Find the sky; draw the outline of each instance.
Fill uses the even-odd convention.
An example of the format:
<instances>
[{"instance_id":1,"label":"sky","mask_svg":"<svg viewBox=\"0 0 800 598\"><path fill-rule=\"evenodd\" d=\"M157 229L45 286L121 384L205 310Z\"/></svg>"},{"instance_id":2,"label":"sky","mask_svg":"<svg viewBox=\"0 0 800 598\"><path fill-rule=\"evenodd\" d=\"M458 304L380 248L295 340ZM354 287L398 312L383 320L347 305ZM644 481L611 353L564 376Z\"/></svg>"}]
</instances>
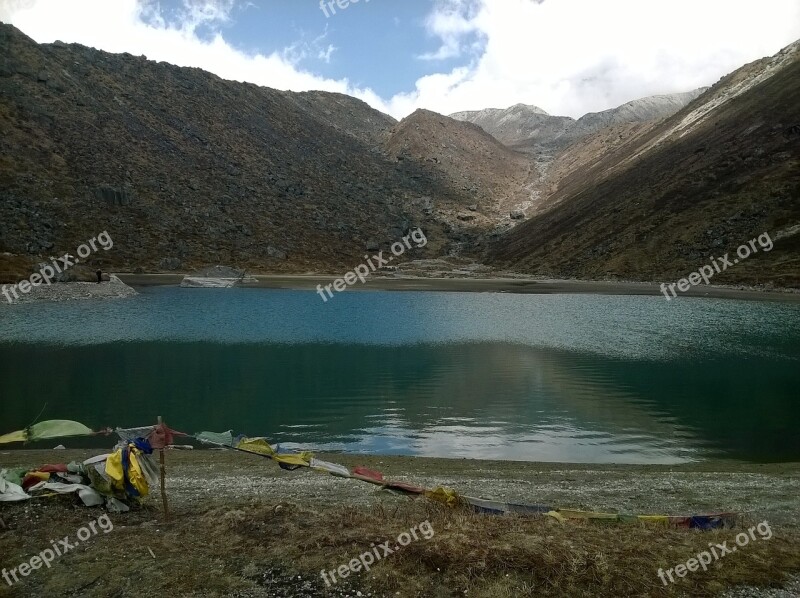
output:
<instances>
[{"instance_id":1,"label":"sky","mask_svg":"<svg viewBox=\"0 0 800 598\"><path fill-rule=\"evenodd\" d=\"M800 2L796 0L39 0L37 0L0 0L0 21L13 24L36 41L78 43L111 52L126 52L183 66L199 67L225 78L296 92L314 89L347 93L400 120L420 107L449 115L457 111L507 107L519 103L536 105L551 114L578 117L651 95L687 91L711 84L746 63L773 54L800 37Z\"/></svg>"}]
</instances>

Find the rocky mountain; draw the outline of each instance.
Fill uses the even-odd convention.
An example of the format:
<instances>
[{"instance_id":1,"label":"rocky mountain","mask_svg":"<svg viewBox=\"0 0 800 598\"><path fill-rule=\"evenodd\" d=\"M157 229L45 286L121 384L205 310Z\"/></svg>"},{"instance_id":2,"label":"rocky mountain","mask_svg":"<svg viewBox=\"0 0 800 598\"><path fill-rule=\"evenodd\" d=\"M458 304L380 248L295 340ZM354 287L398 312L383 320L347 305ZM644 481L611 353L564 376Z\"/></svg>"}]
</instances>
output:
<instances>
[{"instance_id":1,"label":"rocky mountain","mask_svg":"<svg viewBox=\"0 0 800 598\"><path fill-rule=\"evenodd\" d=\"M604 128L567 149L556 161L557 175L550 174L550 185L539 202L535 216L494 243L487 259L496 265L519 271L583 278L617 278L674 281L729 252L733 258L738 247L766 232L774 241L773 251L761 251L713 278L716 283L764 283L779 286L800 286L800 41L774 56L751 63L727 76L675 114L660 122Z\"/></svg>"},{"instance_id":2,"label":"rocky mountain","mask_svg":"<svg viewBox=\"0 0 800 598\"><path fill-rule=\"evenodd\" d=\"M657 121L673 115L707 90L709 88L703 87L689 92L652 96L632 101L613 109L595 113L588 113L579 119L566 135L576 140L601 129L612 126Z\"/></svg>"},{"instance_id":3,"label":"rocky mountain","mask_svg":"<svg viewBox=\"0 0 800 598\"><path fill-rule=\"evenodd\" d=\"M506 109L488 109L455 113L449 116L454 119L475 124L504 144L512 148L522 150L532 150L538 147L550 147L554 140L563 137L570 128L574 126L576 121L569 117L552 116L543 110L533 105L518 104Z\"/></svg>"},{"instance_id":4,"label":"rocky mountain","mask_svg":"<svg viewBox=\"0 0 800 598\"><path fill-rule=\"evenodd\" d=\"M512 150L477 126L425 110L418 110L394 127L387 143L387 153L394 159L415 164L416 168L427 173L443 187L456 189L469 195L471 202L465 205L452 204L448 216L464 223L473 231L492 232L501 222L509 220L516 206L528 198L530 185L538 178L534 164L529 156ZM431 202L439 202L434 197Z\"/></svg>"},{"instance_id":5,"label":"rocky mountain","mask_svg":"<svg viewBox=\"0 0 800 598\"><path fill-rule=\"evenodd\" d=\"M114 250L92 256L97 266L120 269L173 270L220 263L267 271L338 271L362 262L365 251L388 246L411 227L422 226L430 243L411 258L449 252L475 224L454 217L477 203L482 210L494 195L483 188L489 178L442 176L448 155L469 157L440 126L447 148L431 137L437 148L428 162L423 148L413 141L414 117L395 131L396 121L351 97L323 92L293 93L224 80L198 69L177 67L126 54L111 54L74 44L37 44L14 28L0 23L0 269L7 280L42 256L66 253L106 229L114 240ZM511 152L477 129L491 149L507 157ZM400 157L407 145L415 158Z\"/></svg>"},{"instance_id":6,"label":"rocky mountain","mask_svg":"<svg viewBox=\"0 0 800 598\"><path fill-rule=\"evenodd\" d=\"M649 97L629 102L619 107L601 112L587 114L577 120L561 116L552 116L536 106L519 104L506 109L488 109L454 113L451 118L476 124L509 147L529 152L540 151L547 153L556 152L594 132L610 126L656 121L672 115L702 93L706 88L689 92Z\"/></svg>"},{"instance_id":7,"label":"rocky mountain","mask_svg":"<svg viewBox=\"0 0 800 598\"><path fill-rule=\"evenodd\" d=\"M219 263L259 272L345 272L362 261L365 253L387 247L412 227L422 227L429 243L406 257L436 265L443 256L459 256L464 263L483 259L482 272L498 269L563 277L674 280L767 231L776 239L774 252L763 252L714 280L720 282L767 282L777 285L800 285L800 150L800 74L797 45L734 72L693 100L691 94L649 98L576 120L551 116L536 107L523 105L450 118L420 109L400 123L351 97L324 92L292 93L225 80L199 69L181 68L126 54L111 54L74 44L37 44L11 26L0 24L0 282L17 281L40 259L69 252L105 230L114 240L114 249L93 255L88 266L119 270L184 271Z\"/></svg>"}]
</instances>

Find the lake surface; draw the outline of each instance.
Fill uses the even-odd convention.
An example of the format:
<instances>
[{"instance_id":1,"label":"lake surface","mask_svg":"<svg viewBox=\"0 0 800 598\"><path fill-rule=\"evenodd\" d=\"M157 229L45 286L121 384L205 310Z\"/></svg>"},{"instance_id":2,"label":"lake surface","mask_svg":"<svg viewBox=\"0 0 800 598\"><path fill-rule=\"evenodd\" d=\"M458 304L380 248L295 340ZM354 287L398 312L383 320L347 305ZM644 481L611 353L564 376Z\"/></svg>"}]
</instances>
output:
<instances>
[{"instance_id":1,"label":"lake surface","mask_svg":"<svg viewBox=\"0 0 800 598\"><path fill-rule=\"evenodd\" d=\"M26 426L47 404L41 419L75 419L93 428L149 425L161 414L172 427L189 433L207 430L263 435L285 447L368 453L577 462L675 463L721 457L758 461L800 461L800 305L685 298L668 302L662 297L391 292L349 292L323 303L315 292L256 289L185 289L156 286L129 300L35 304L0 310L0 434ZM66 439L66 446L106 446L113 439Z\"/></svg>"}]
</instances>

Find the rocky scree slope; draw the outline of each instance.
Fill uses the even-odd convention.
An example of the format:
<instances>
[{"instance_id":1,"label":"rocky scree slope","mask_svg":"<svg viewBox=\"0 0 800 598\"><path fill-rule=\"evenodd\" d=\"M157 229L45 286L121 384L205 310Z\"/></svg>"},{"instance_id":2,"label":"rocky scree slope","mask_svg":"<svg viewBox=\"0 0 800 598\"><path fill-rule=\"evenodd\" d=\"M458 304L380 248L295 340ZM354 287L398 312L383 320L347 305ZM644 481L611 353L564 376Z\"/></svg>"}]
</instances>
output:
<instances>
[{"instance_id":1,"label":"rocky scree slope","mask_svg":"<svg viewBox=\"0 0 800 598\"><path fill-rule=\"evenodd\" d=\"M61 255L106 229L114 240L114 249L91 256L95 266L114 269L185 270L215 262L263 271L338 271L361 262L366 251L387 247L411 227L423 227L430 245L407 257L425 257L447 252L457 245L450 216L477 202L474 189L423 166L419 160L401 160L386 151L396 121L349 96L321 92L293 93L224 80L198 69L182 68L126 54L114 55L78 45L59 43L39 45L10 25L0 24L0 276L20 275L20 261L29 263L48 255Z\"/></svg>"},{"instance_id":2,"label":"rocky scree slope","mask_svg":"<svg viewBox=\"0 0 800 598\"><path fill-rule=\"evenodd\" d=\"M571 148L562 159L572 160L540 207L539 213L498 241L487 256L493 264L522 272L584 278L618 278L673 281L728 252L764 232L769 232L776 245L769 254L762 251L714 278L714 282L800 287L800 41L774 56L751 63L728 75L673 116L657 124L625 130L615 144L609 144L609 128Z\"/></svg>"},{"instance_id":3,"label":"rocky scree slope","mask_svg":"<svg viewBox=\"0 0 800 598\"><path fill-rule=\"evenodd\" d=\"M529 196L528 187L538 178L533 161L525 154L509 149L476 125L455 120L427 110L418 110L392 128L387 145L387 152L393 159L414 165L415 169L426 173L442 187L456 189L470 198L468 203L441 207L439 213L448 218L451 235L456 235L462 241L470 240L472 247L480 243L481 234L507 228L511 223L511 211ZM439 207L437 198L430 199Z\"/></svg>"},{"instance_id":4,"label":"rocky scree slope","mask_svg":"<svg viewBox=\"0 0 800 598\"><path fill-rule=\"evenodd\" d=\"M519 104L506 109L490 109L452 114L453 118L478 125L508 147L530 155L534 161L533 176L525 185L526 196L520 198L512 210L523 217L529 217L541 211L542 201L554 191L562 177L582 166L582 162L593 157L635 134L640 134L643 130L672 115L702 93L705 88L686 93L654 96L629 102L619 107L601 112L587 114L577 120L561 116L552 116L536 106ZM495 237L504 230L499 229L491 236Z\"/></svg>"}]
</instances>

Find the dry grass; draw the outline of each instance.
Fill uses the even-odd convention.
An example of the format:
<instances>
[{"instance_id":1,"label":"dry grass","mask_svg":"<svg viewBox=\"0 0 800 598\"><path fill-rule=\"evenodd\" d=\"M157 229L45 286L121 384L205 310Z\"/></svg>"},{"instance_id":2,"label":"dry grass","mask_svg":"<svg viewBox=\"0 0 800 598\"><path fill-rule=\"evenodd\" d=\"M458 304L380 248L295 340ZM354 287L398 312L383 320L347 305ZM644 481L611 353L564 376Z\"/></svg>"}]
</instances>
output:
<instances>
[{"instance_id":1,"label":"dry grass","mask_svg":"<svg viewBox=\"0 0 800 598\"><path fill-rule=\"evenodd\" d=\"M707 572L694 572L667 589L657 577L658 567L671 568L706 549L709 542L732 544L737 530L714 532L662 529L619 524L561 523L545 518L495 517L448 509L426 501L401 502L392 507L310 509L284 503L278 505L255 501L235 507L214 507L201 513L179 512L172 524L161 524L153 507L112 517L116 529L57 561L52 570L38 571L6 595L139 596L145 587L151 595L198 596L339 596L360 591L365 595L507 597L525 595L548 596L643 596L674 595L713 596L733 584L777 585L788 572L800 570L800 553L795 533L773 527L772 540L758 540L714 563ZM10 505L3 514L11 529L0 532L1 566L12 567L46 547L50 539L71 534L99 513L69 505L64 499L34 506ZM436 532L429 541L421 538L375 564L370 572L354 574L328 591L318 572L333 569L388 540L427 520Z\"/></svg>"},{"instance_id":2,"label":"dry grass","mask_svg":"<svg viewBox=\"0 0 800 598\"><path fill-rule=\"evenodd\" d=\"M249 510L234 528L236 533L256 541L267 531L277 529L280 537L291 538L270 555L296 565L297 569L313 572L337 567L378 544L396 536L427 519L437 533L429 540L421 539L391 555L362 579L368 589L390 594L401 591L403 595L457 595L507 597L529 594L548 596L614 596L653 595L664 591L656 569L673 567L708 548L708 541L732 543L737 531L707 532L647 528L634 525L561 523L545 518L483 516L422 502L390 512L380 506L367 511L345 509L324 513L312 513L293 510ZM800 568L800 552L795 539L774 537L769 541L752 542L738 554L727 556L708 572L692 574L671 590L709 596L734 583L768 584L781 578L781 571Z\"/></svg>"},{"instance_id":3,"label":"dry grass","mask_svg":"<svg viewBox=\"0 0 800 598\"><path fill-rule=\"evenodd\" d=\"M774 538L756 541L717 562L708 572L693 572L673 586L664 589L656 572L685 562L714 543L730 542L740 530L709 532L662 529L625 524L558 523L549 519L481 516L391 494L313 472L286 472L261 459L219 451L170 452L168 485L174 521L162 524L157 496L132 513L111 516L115 530L102 534L10 589L0 580L0 596L88 596L124 598L145 595L262 597L346 596L453 596L482 597L541 596L712 596L733 585L778 586L790 572L800 571L800 531L797 514L798 464L759 465L717 461L679 466L635 466L544 464L353 455L327 456L350 467L360 465L382 470L387 477L430 483L432 478L474 494L606 510L619 507L631 512L688 512L721 507L752 513L756 521L769 520ZM100 511L75 505L71 498L36 499L26 504L0 504L0 514L9 528L0 527L0 567L12 568L99 516ZM436 533L432 539L415 541L377 563L369 573L355 573L329 590L319 576L322 569L329 571L418 524L428 519ZM30 466L52 460L51 451L14 451L0 455L1 467ZM64 462L85 459L98 451L72 450L58 454Z\"/></svg>"}]
</instances>

